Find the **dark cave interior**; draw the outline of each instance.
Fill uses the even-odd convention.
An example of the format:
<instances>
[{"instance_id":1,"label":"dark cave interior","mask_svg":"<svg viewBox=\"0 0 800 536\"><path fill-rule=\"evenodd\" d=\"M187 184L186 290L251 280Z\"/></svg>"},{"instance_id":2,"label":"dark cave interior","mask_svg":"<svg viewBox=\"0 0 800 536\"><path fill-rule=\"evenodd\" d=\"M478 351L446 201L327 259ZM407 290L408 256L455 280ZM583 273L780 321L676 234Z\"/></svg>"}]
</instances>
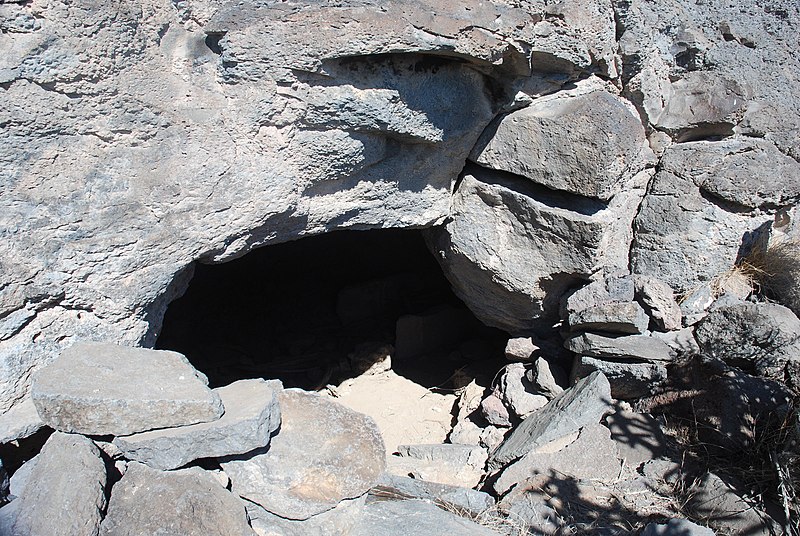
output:
<instances>
[{"instance_id":1,"label":"dark cave interior","mask_svg":"<svg viewBox=\"0 0 800 536\"><path fill-rule=\"evenodd\" d=\"M438 264L426 246L421 231L386 229L365 231L339 231L260 248L236 260L218 265L198 264L186 293L169 305L155 348L180 351L207 377L212 388L240 379L260 377L281 379L285 386L316 390L362 373L365 361L391 344L392 370L429 388L447 388L455 372L461 368L488 369L503 361L503 349L508 334L482 325L453 293Z\"/></svg>"}]
</instances>

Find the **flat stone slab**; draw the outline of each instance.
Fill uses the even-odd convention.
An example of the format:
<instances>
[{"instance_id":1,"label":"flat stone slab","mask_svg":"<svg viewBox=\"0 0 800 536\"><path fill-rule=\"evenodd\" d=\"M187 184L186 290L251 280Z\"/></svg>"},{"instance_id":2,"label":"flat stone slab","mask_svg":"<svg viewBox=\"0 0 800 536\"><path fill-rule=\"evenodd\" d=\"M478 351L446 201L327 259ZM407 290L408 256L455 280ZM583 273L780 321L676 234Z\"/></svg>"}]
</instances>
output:
<instances>
[{"instance_id":1,"label":"flat stone slab","mask_svg":"<svg viewBox=\"0 0 800 536\"><path fill-rule=\"evenodd\" d=\"M180 427L149 431L115 438L114 443L124 454L127 459L141 462L157 469L166 470L177 468L199 458L218 457L242 454L268 446L271 434L280 426L280 410L275 393L268 383L261 379L242 380L214 390L224 403L225 415L215 421Z\"/></svg>"},{"instance_id":2,"label":"flat stone slab","mask_svg":"<svg viewBox=\"0 0 800 536\"><path fill-rule=\"evenodd\" d=\"M363 510L367 497L367 493L357 498L344 500L334 508L303 520L293 520L284 518L271 513L255 503L242 499L252 527L258 536L349 536L362 515Z\"/></svg>"},{"instance_id":3,"label":"flat stone slab","mask_svg":"<svg viewBox=\"0 0 800 536\"><path fill-rule=\"evenodd\" d=\"M577 480L597 480L609 483L619 476L621 464L616 445L608 428L598 423L586 426L580 430L578 438L567 446L553 452L547 450L547 445L530 452L517 461L507 467L492 486L500 496L516 485L536 475L549 475L554 473L571 477Z\"/></svg>"},{"instance_id":4,"label":"flat stone slab","mask_svg":"<svg viewBox=\"0 0 800 536\"><path fill-rule=\"evenodd\" d=\"M375 422L369 417L338 404L325 397L290 388L278 394L282 417L280 431L271 439L269 450L243 459L230 458L221 460L222 469L231 477L233 492L282 517L301 520L334 508L340 501L357 497L369 490L384 471L386 461L383 441Z\"/></svg>"},{"instance_id":5,"label":"flat stone slab","mask_svg":"<svg viewBox=\"0 0 800 536\"><path fill-rule=\"evenodd\" d=\"M507 464L520 458L529 452L554 440L574 432L587 425L598 423L605 414L612 412L610 386L606 377L601 372L595 372L577 382L574 386L560 394L544 407L533 414L516 427L509 437L494 451L489 460L488 467L492 470L496 470Z\"/></svg>"},{"instance_id":6,"label":"flat stone slab","mask_svg":"<svg viewBox=\"0 0 800 536\"><path fill-rule=\"evenodd\" d=\"M447 485L398 475L384 474L377 485L369 492L373 495L378 496L394 495L398 497L427 500L458 511L462 510L476 515L492 507L495 503L494 498L487 493L473 489L459 486Z\"/></svg>"},{"instance_id":7,"label":"flat stone slab","mask_svg":"<svg viewBox=\"0 0 800 536\"><path fill-rule=\"evenodd\" d=\"M126 347L113 344L84 342L78 343L67 349L54 361L43 368L34 376L31 393L36 408L44 423L58 430L93 435L128 435L152 429L187 425L216 420L223 414L223 406L219 396L208 388L206 378L190 364L184 356L175 352Z\"/></svg>"},{"instance_id":8,"label":"flat stone slab","mask_svg":"<svg viewBox=\"0 0 800 536\"><path fill-rule=\"evenodd\" d=\"M636 302L622 302L620 303L609 303L592 306L569 315L568 322L571 330L596 331L625 334L641 334L646 332L650 319L644 309Z\"/></svg>"},{"instance_id":9,"label":"flat stone slab","mask_svg":"<svg viewBox=\"0 0 800 536\"><path fill-rule=\"evenodd\" d=\"M670 347L661 339L644 335L631 335L616 337L611 337L593 333L580 333L566 340L565 347L576 354L602 358L609 358L621 360L654 361L672 361L673 354Z\"/></svg>"},{"instance_id":10,"label":"flat stone slab","mask_svg":"<svg viewBox=\"0 0 800 536\"><path fill-rule=\"evenodd\" d=\"M611 361L580 355L575 358L572 374L576 378L582 378L596 371L601 371L607 378L611 386L612 398L629 400L653 394L661 384L667 380L667 368L663 362L645 363L618 361Z\"/></svg>"},{"instance_id":11,"label":"flat stone slab","mask_svg":"<svg viewBox=\"0 0 800 536\"><path fill-rule=\"evenodd\" d=\"M106 468L98 448L91 440L79 435L55 432L44 445L19 497L12 502L15 506L11 535L96 535L101 521L101 514L106 505L105 489L107 478Z\"/></svg>"},{"instance_id":12,"label":"flat stone slab","mask_svg":"<svg viewBox=\"0 0 800 536\"><path fill-rule=\"evenodd\" d=\"M404 536L425 536L449 534L463 536L497 536L497 533L472 521L441 509L428 502L420 500L402 500L398 501L380 501L369 504L365 507L360 521L349 536L377 536L381 535Z\"/></svg>"},{"instance_id":13,"label":"flat stone slab","mask_svg":"<svg viewBox=\"0 0 800 536\"><path fill-rule=\"evenodd\" d=\"M122 478L113 488L107 514L100 528L100 536L185 535L212 535L255 536L247 521L245 508L238 498L224 488L213 474L196 467L177 471L163 472L133 461Z\"/></svg>"}]
</instances>

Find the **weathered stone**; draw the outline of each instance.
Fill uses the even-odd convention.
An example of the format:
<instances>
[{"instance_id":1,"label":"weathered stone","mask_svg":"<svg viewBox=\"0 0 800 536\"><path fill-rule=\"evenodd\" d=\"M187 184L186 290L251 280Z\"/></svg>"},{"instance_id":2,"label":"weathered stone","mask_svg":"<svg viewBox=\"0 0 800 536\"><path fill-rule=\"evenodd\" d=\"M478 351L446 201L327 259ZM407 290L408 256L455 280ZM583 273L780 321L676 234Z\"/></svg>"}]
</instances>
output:
<instances>
[{"instance_id":1,"label":"weathered stone","mask_svg":"<svg viewBox=\"0 0 800 536\"><path fill-rule=\"evenodd\" d=\"M696 524L685 519L671 519L665 523L651 523L647 525L639 536L675 536L679 535L686 536L715 536L714 531L706 527Z\"/></svg>"},{"instance_id":2,"label":"weathered stone","mask_svg":"<svg viewBox=\"0 0 800 536\"><path fill-rule=\"evenodd\" d=\"M539 349L533 342L530 337L509 338L505 348L505 355L508 360L513 361L529 361L533 353Z\"/></svg>"},{"instance_id":3,"label":"weathered stone","mask_svg":"<svg viewBox=\"0 0 800 536\"><path fill-rule=\"evenodd\" d=\"M596 274L599 267L611 271L628 267L628 240L631 236L631 223L650 173L642 171L626 182L625 188L608 203L547 189L515 176L476 167L468 167L454 196L452 218L444 227L427 231L429 246L436 256L456 293L485 324L503 329L513 334L533 331L558 317L560 299L565 292Z\"/></svg>"},{"instance_id":4,"label":"weathered stone","mask_svg":"<svg viewBox=\"0 0 800 536\"><path fill-rule=\"evenodd\" d=\"M0 444L29 437L41 429L44 425L31 398L27 398L25 401L18 404L11 410L4 414L0 415Z\"/></svg>"},{"instance_id":5,"label":"weathered stone","mask_svg":"<svg viewBox=\"0 0 800 536\"><path fill-rule=\"evenodd\" d=\"M453 428L446 438L451 444L480 445L481 435L484 429L477 424L472 419L469 418L460 420L453 426Z\"/></svg>"},{"instance_id":6,"label":"weathered stone","mask_svg":"<svg viewBox=\"0 0 800 536\"><path fill-rule=\"evenodd\" d=\"M426 500L446 507L456 511L464 511L476 515L492 507L495 503L494 498L487 493L464 487L445 485L412 478L387 474L382 477L371 492L377 495L387 494L405 498Z\"/></svg>"},{"instance_id":7,"label":"weathered stone","mask_svg":"<svg viewBox=\"0 0 800 536\"><path fill-rule=\"evenodd\" d=\"M364 510L364 515L351 533L351 536L374 536L382 534L390 534L400 536L429 536L433 534L457 534L465 536L497 536L496 532L481 526L470 520L445 511L425 501L419 500L403 500L399 501L379 501L368 504Z\"/></svg>"},{"instance_id":8,"label":"weathered stone","mask_svg":"<svg viewBox=\"0 0 800 536\"><path fill-rule=\"evenodd\" d=\"M720 531L738 534L768 534L778 529L777 524L768 516L750 504L737 494L732 487L727 484L718 476L713 473L708 473L691 488L689 499L686 505L687 511L697 518L706 520L709 525Z\"/></svg>"},{"instance_id":9,"label":"weathered stone","mask_svg":"<svg viewBox=\"0 0 800 536\"><path fill-rule=\"evenodd\" d=\"M255 503L242 499L253 531L259 536L307 536L313 534L331 536L345 536L349 535L362 516L367 494L365 494L357 498L343 500L334 508L313 516L304 520L294 520L281 517L271 513Z\"/></svg>"},{"instance_id":10,"label":"weathered stone","mask_svg":"<svg viewBox=\"0 0 800 536\"><path fill-rule=\"evenodd\" d=\"M543 502L540 497L533 494L524 494L515 498L516 500L503 502L502 507L503 511L507 512L512 518L520 521L525 524L528 530L534 534L545 536L555 536L559 535L566 524L566 520L562 517L552 508Z\"/></svg>"},{"instance_id":11,"label":"weathered stone","mask_svg":"<svg viewBox=\"0 0 800 536\"><path fill-rule=\"evenodd\" d=\"M226 413L218 420L181 427L157 430L115 438L114 443L125 455L127 459L141 462L157 469L166 470L177 468L199 458L230 456L246 453L269 445L270 435L280 426L280 410L274 391L264 380L255 379L239 381L213 391L221 398Z\"/></svg>"},{"instance_id":12,"label":"weathered stone","mask_svg":"<svg viewBox=\"0 0 800 536\"><path fill-rule=\"evenodd\" d=\"M456 467L461 466L470 466L479 469L483 468L487 458L487 454L485 450L479 447L463 445L445 444L428 444L424 445L402 445L398 447L398 451L401 456L423 460L442 462Z\"/></svg>"},{"instance_id":13,"label":"weathered stone","mask_svg":"<svg viewBox=\"0 0 800 536\"><path fill-rule=\"evenodd\" d=\"M714 294L709 285L704 285L688 291L684 298L680 304L681 311L683 318L683 325L689 327L695 325L705 317L708 309L715 300Z\"/></svg>"},{"instance_id":14,"label":"weathered stone","mask_svg":"<svg viewBox=\"0 0 800 536\"><path fill-rule=\"evenodd\" d=\"M479 409L481 402L485 395L486 388L480 385L473 379L470 383L463 387L458 399L457 404L458 411L456 417L456 421L461 421L469 417L474 412Z\"/></svg>"},{"instance_id":15,"label":"weathered stone","mask_svg":"<svg viewBox=\"0 0 800 536\"><path fill-rule=\"evenodd\" d=\"M753 246L766 229L773 225L781 211L775 208L795 204L800 196L800 164L780 152L770 142L750 139L742 140L734 139L721 142L692 142L672 145L665 153L657 173L643 202L634 226L636 236L631 253L632 269L635 273L656 277L677 291L683 292L711 282L730 271Z\"/></svg>"},{"instance_id":16,"label":"weathered stone","mask_svg":"<svg viewBox=\"0 0 800 536\"><path fill-rule=\"evenodd\" d=\"M642 169L652 156L639 118L630 104L603 89L580 86L574 91L564 91L537 99L530 106L501 117L484 133L469 158L483 166L512 173L552 189L608 201L621 191L626 180Z\"/></svg>"},{"instance_id":17,"label":"weathered stone","mask_svg":"<svg viewBox=\"0 0 800 536\"><path fill-rule=\"evenodd\" d=\"M159 351L100 343L78 343L63 352L57 360L40 370L35 377L32 389L32 398L43 421L52 427L63 431L97 435L125 435L157 428L186 425L218 419L224 411L218 395L208 389L206 378L189 364L185 357L175 352Z\"/></svg>"},{"instance_id":18,"label":"weathered stone","mask_svg":"<svg viewBox=\"0 0 800 536\"><path fill-rule=\"evenodd\" d=\"M19 501L13 501L0 507L0 534L14 536L13 528L19 506Z\"/></svg>"},{"instance_id":19,"label":"weathered stone","mask_svg":"<svg viewBox=\"0 0 800 536\"><path fill-rule=\"evenodd\" d=\"M658 279L640 275L633 276L636 299L641 302L653 322L658 329L664 331L677 330L681 328L682 312L674 297L674 293L671 287Z\"/></svg>"},{"instance_id":20,"label":"weathered stone","mask_svg":"<svg viewBox=\"0 0 800 536\"><path fill-rule=\"evenodd\" d=\"M565 373L561 367L552 364L542 357L536 359L532 368L528 370L526 374L529 381L533 384L536 391L541 393L551 399L560 394L564 389L561 385L567 385L567 378Z\"/></svg>"},{"instance_id":21,"label":"weathered stone","mask_svg":"<svg viewBox=\"0 0 800 536\"><path fill-rule=\"evenodd\" d=\"M622 360L655 361L670 361L673 355L669 346L658 338L642 335L633 335L614 337L609 337L593 333L581 333L568 338L565 342L565 347L576 354L602 358L610 358Z\"/></svg>"},{"instance_id":22,"label":"weathered stone","mask_svg":"<svg viewBox=\"0 0 800 536\"><path fill-rule=\"evenodd\" d=\"M651 336L658 338L663 341L679 356L688 356L700 354L700 348L694 336L694 330L691 326L676 331L666 332L652 332Z\"/></svg>"},{"instance_id":23,"label":"weathered stone","mask_svg":"<svg viewBox=\"0 0 800 536\"><path fill-rule=\"evenodd\" d=\"M22 495L34 469L40 458L37 454L17 469L11 477L9 482L10 490L10 494L15 497L18 497Z\"/></svg>"},{"instance_id":24,"label":"weathered stone","mask_svg":"<svg viewBox=\"0 0 800 536\"><path fill-rule=\"evenodd\" d=\"M380 432L372 419L338 404L324 397L297 390L284 390L278 396L282 417L280 431L271 440L268 450L245 458L230 458L221 460L222 469L230 476L233 492L284 518L301 520L334 508L341 500L359 497L372 486L385 467L385 454Z\"/></svg>"},{"instance_id":25,"label":"weathered stone","mask_svg":"<svg viewBox=\"0 0 800 536\"><path fill-rule=\"evenodd\" d=\"M97 447L87 438L77 435L55 432L46 442L19 497L14 501L16 512L11 535L30 535L61 534L68 535L97 535L106 502L105 489L107 478L106 468Z\"/></svg>"},{"instance_id":26,"label":"weathered stone","mask_svg":"<svg viewBox=\"0 0 800 536\"><path fill-rule=\"evenodd\" d=\"M650 319L643 308L637 302L625 302L604 304L590 307L569 315L568 322L571 330L583 330L627 334L641 334L647 331Z\"/></svg>"},{"instance_id":27,"label":"weathered stone","mask_svg":"<svg viewBox=\"0 0 800 536\"><path fill-rule=\"evenodd\" d=\"M535 393L535 387L528 379L526 374L527 370L526 366L520 363L513 363L505 366L499 379L497 388L500 396L506 407L515 414L518 418L523 419L548 403L548 398L543 395Z\"/></svg>"},{"instance_id":28,"label":"weathered stone","mask_svg":"<svg viewBox=\"0 0 800 536\"><path fill-rule=\"evenodd\" d=\"M734 127L743 117L750 94L749 88L744 87L735 80L728 79L709 72L686 72L683 77L669 84L664 95L665 104L663 110L652 120L655 127L670 134L676 141L683 141L706 138L717 135L730 135Z\"/></svg>"},{"instance_id":29,"label":"weathered stone","mask_svg":"<svg viewBox=\"0 0 800 536\"><path fill-rule=\"evenodd\" d=\"M0 503L5 503L8 501L10 492L9 476L1 460L0 461Z\"/></svg>"},{"instance_id":30,"label":"weathered stone","mask_svg":"<svg viewBox=\"0 0 800 536\"><path fill-rule=\"evenodd\" d=\"M666 451L665 437L658 422L652 417L646 414L636 413L629 411L618 410L607 417L606 422L612 438L616 443L621 458L626 466L636 469L645 462L663 456Z\"/></svg>"},{"instance_id":31,"label":"weathered stone","mask_svg":"<svg viewBox=\"0 0 800 536\"><path fill-rule=\"evenodd\" d=\"M100 528L101 536L137 536L145 534L228 534L234 536L252 536L253 532L248 524L244 506L235 496L222 487L214 476L196 467L175 471L163 472L152 469L145 465L135 462L130 464L123 478L114 485L106 516Z\"/></svg>"},{"instance_id":32,"label":"weathered stone","mask_svg":"<svg viewBox=\"0 0 800 536\"><path fill-rule=\"evenodd\" d=\"M501 496L514 486L533 476L555 473L581 480L597 480L609 483L619 476L621 466L616 445L608 428L600 424L592 424L581 428L578 438L568 445L552 452L546 444L531 451L515 462L506 467L493 485L494 490Z\"/></svg>"},{"instance_id":33,"label":"weathered stone","mask_svg":"<svg viewBox=\"0 0 800 536\"><path fill-rule=\"evenodd\" d=\"M800 359L800 319L789 309L780 305L769 303L740 303L728 306L714 307L700 324L696 327L695 336L704 354L747 369L753 367L759 374L769 378L783 380L786 368Z\"/></svg>"},{"instance_id":34,"label":"weathered stone","mask_svg":"<svg viewBox=\"0 0 800 536\"><path fill-rule=\"evenodd\" d=\"M501 427L507 427L511 426L510 416L508 410L499 396L495 394L491 394L482 400L480 404L481 413L488 423Z\"/></svg>"},{"instance_id":35,"label":"weathered stone","mask_svg":"<svg viewBox=\"0 0 800 536\"><path fill-rule=\"evenodd\" d=\"M392 455L387 457L386 472L392 475L415 478L423 481L447 485L470 488L477 487L485 475L482 465L478 467L470 465L455 464L446 459L438 459L434 460ZM458 444L454 446L466 446ZM477 446L480 450L483 447Z\"/></svg>"},{"instance_id":36,"label":"weathered stone","mask_svg":"<svg viewBox=\"0 0 800 536\"><path fill-rule=\"evenodd\" d=\"M651 394L666 380L668 376L666 367L661 363L641 363L610 361L584 356L576 356L572 371L572 375L575 380L585 377L597 371L602 372L607 378L611 387L612 397L616 399L630 400Z\"/></svg>"},{"instance_id":37,"label":"weathered stone","mask_svg":"<svg viewBox=\"0 0 800 536\"><path fill-rule=\"evenodd\" d=\"M571 315L592 307L616 303L632 302L635 296L633 279L628 276L611 275L602 279L593 281L570 292L563 298L561 306L561 318L567 318Z\"/></svg>"},{"instance_id":38,"label":"weathered stone","mask_svg":"<svg viewBox=\"0 0 800 536\"><path fill-rule=\"evenodd\" d=\"M503 466L520 458L529 452L549 442L571 433L586 425L598 423L603 416L611 410L611 395L609 382L602 373L598 372L578 381L573 387L565 391L516 427L512 433L490 456L488 467L495 471Z\"/></svg>"}]
</instances>

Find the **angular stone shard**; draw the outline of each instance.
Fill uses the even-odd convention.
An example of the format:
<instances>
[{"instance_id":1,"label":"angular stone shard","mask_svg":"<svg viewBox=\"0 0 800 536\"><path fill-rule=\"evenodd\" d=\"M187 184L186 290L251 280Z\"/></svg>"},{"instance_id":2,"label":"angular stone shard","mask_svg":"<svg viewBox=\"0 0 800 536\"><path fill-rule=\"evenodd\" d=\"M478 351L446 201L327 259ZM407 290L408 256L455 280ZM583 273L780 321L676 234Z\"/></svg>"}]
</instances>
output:
<instances>
[{"instance_id":1,"label":"angular stone shard","mask_svg":"<svg viewBox=\"0 0 800 536\"><path fill-rule=\"evenodd\" d=\"M571 330L584 330L626 334L643 334L647 329L650 319L643 308L637 302L622 302L597 305L569 315L568 322Z\"/></svg>"},{"instance_id":2,"label":"angular stone shard","mask_svg":"<svg viewBox=\"0 0 800 536\"><path fill-rule=\"evenodd\" d=\"M218 419L224 413L220 397L208 388L206 378L193 367L184 356L175 352L126 347L111 344L86 342L76 344L64 351L58 359L41 369L34 378L31 395L41 418L48 425L59 430L92 435L126 435L152 429L186 425Z\"/></svg>"},{"instance_id":3,"label":"angular stone shard","mask_svg":"<svg viewBox=\"0 0 800 536\"><path fill-rule=\"evenodd\" d=\"M656 361L670 361L673 355L670 347L660 339L643 335L632 335L616 337L609 337L593 333L581 333L571 337L565 341L565 347L576 354L602 358L611 358L621 360Z\"/></svg>"},{"instance_id":4,"label":"angular stone shard","mask_svg":"<svg viewBox=\"0 0 800 536\"><path fill-rule=\"evenodd\" d=\"M373 536L387 534L395 536L430 536L434 534L457 534L461 536L497 536L497 533L474 522L441 509L425 501L419 500L403 500L401 501L379 501L367 505L361 520L354 529L350 536Z\"/></svg>"},{"instance_id":5,"label":"angular stone shard","mask_svg":"<svg viewBox=\"0 0 800 536\"><path fill-rule=\"evenodd\" d=\"M280 426L280 409L274 391L266 381L259 379L239 381L213 391L220 397L225 408L225 413L219 420L181 427L156 430L115 438L114 443L124 454L127 459L141 462L157 469L166 470L178 468L198 458L218 457L242 454L268 446L271 434Z\"/></svg>"},{"instance_id":6,"label":"angular stone shard","mask_svg":"<svg viewBox=\"0 0 800 536\"><path fill-rule=\"evenodd\" d=\"M523 419L535 411L546 405L549 400L546 396L535 392L535 385L528 379L526 367L521 363L512 363L505 366L498 383L497 390L506 407L510 409L518 418Z\"/></svg>"},{"instance_id":7,"label":"angular stone shard","mask_svg":"<svg viewBox=\"0 0 800 536\"><path fill-rule=\"evenodd\" d=\"M604 415L611 411L611 395L609 382L602 373L596 372L580 380L570 388L552 400L548 405L534 413L515 428L512 433L494 452L490 457L488 465L489 469L496 470L507 464L520 458L529 452L549 442L574 432L587 425L598 423Z\"/></svg>"},{"instance_id":8,"label":"angular stone shard","mask_svg":"<svg viewBox=\"0 0 800 536\"><path fill-rule=\"evenodd\" d=\"M235 496L226 490L212 474L196 467L175 471L165 472L154 470L143 464L134 462L129 465L124 477L113 487L107 514L100 528L101 536L140 536L146 534L223 534L233 536L255 536L248 524L244 506Z\"/></svg>"},{"instance_id":9,"label":"angular stone shard","mask_svg":"<svg viewBox=\"0 0 800 536\"><path fill-rule=\"evenodd\" d=\"M349 536L362 516L368 494L356 498L343 500L334 508L313 516L304 520L294 520L281 517L266 510L259 505L242 498L251 526L258 536L308 536L312 535L339 536Z\"/></svg>"},{"instance_id":10,"label":"angular stone shard","mask_svg":"<svg viewBox=\"0 0 800 536\"><path fill-rule=\"evenodd\" d=\"M633 302L635 295L635 287L633 279L627 276L619 277L610 276L590 283L569 293L563 301L561 316L566 318L590 308L605 305L620 303Z\"/></svg>"},{"instance_id":11,"label":"angular stone shard","mask_svg":"<svg viewBox=\"0 0 800 536\"><path fill-rule=\"evenodd\" d=\"M386 466L384 445L378 428L372 419L338 404L327 398L299 390L289 389L278 394L282 417L280 431L271 440L268 450L246 458L226 458L220 461L223 469L231 478L233 492L263 507L271 513L290 519L302 520L334 508L340 501L361 496L375 483Z\"/></svg>"},{"instance_id":12,"label":"angular stone shard","mask_svg":"<svg viewBox=\"0 0 800 536\"><path fill-rule=\"evenodd\" d=\"M97 535L102 513L106 505L105 489L107 480L107 472L99 450L92 441L79 435L55 432L44 445L30 474L20 497L13 501L16 511L11 535Z\"/></svg>"},{"instance_id":13,"label":"angular stone shard","mask_svg":"<svg viewBox=\"0 0 800 536\"><path fill-rule=\"evenodd\" d=\"M548 444L530 452L506 468L492 486L500 496L516 485L536 475L549 475L551 471L580 480L599 480L609 483L618 477L621 465L616 444L611 438L611 431L597 422L582 428L577 439L568 445L554 452L547 451Z\"/></svg>"}]
</instances>

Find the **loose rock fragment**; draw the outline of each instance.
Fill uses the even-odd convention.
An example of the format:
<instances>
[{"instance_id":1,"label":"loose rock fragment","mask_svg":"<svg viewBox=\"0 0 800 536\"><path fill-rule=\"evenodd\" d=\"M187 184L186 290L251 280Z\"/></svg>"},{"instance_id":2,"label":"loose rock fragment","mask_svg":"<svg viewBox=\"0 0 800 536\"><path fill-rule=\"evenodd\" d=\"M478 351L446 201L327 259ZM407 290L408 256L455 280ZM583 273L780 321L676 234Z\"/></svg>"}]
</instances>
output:
<instances>
[{"instance_id":1,"label":"loose rock fragment","mask_svg":"<svg viewBox=\"0 0 800 536\"><path fill-rule=\"evenodd\" d=\"M596 371L601 371L607 378L611 386L611 391L613 398L627 400L634 399L652 394L660 384L667 380L667 368L661 363L645 363L610 361L584 356L576 356L573 368L573 377L577 379L585 377Z\"/></svg>"},{"instance_id":2,"label":"loose rock fragment","mask_svg":"<svg viewBox=\"0 0 800 536\"><path fill-rule=\"evenodd\" d=\"M367 505L362 518L353 531L350 536L374 536L384 534L391 534L395 536L430 536L434 534L457 534L461 536L497 536L497 533L474 522L441 509L425 501L419 500L405 500L401 501L379 501Z\"/></svg>"},{"instance_id":3,"label":"loose rock fragment","mask_svg":"<svg viewBox=\"0 0 800 536\"><path fill-rule=\"evenodd\" d=\"M219 396L208 388L206 378L189 364L184 356L174 352L125 347L112 344L87 342L76 344L62 352L60 357L39 371L34 378L31 395L41 418L48 425L59 430L92 435L126 435L152 429L186 425L218 419L224 411Z\"/></svg>"},{"instance_id":4,"label":"loose rock fragment","mask_svg":"<svg viewBox=\"0 0 800 536\"><path fill-rule=\"evenodd\" d=\"M340 501L361 496L375 483L385 467L385 451L380 432L372 419L318 395L290 389L278 394L282 417L280 432L272 438L267 451L243 458L227 458L220 461L223 469L231 478L233 492L282 517L301 520L334 508Z\"/></svg>"},{"instance_id":5,"label":"loose rock fragment","mask_svg":"<svg viewBox=\"0 0 800 536\"><path fill-rule=\"evenodd\" d=\"M669 346L660 339L643 335L632 335L616 337L610 337L592 333L581 333L571 337L565 341L565 347L576 354L602 358L611 358L619 360L658 361L670 361L673 355Z\"/></svg>"},{"instance_id":6,"label":"loose rock fragment","mask_svg":"<svg viewBox=\"0 0 800 536\"><path fill-rule=\"evenodd\" d=\"M239 381L213 391L222 399L226 412L219 420L181 427L156 430L116 438L113 443L131 460L139 461L157 469L168 470L182 466L195 459L242 454L268 446L271 434L280 426L280 410L274 391L265 380L254 379Z\"/></svg>"},{"instance_id":7,"label":"loose rock fragment","mask_svg":"<svg viewBox=\"0 0 800 536\"><path fill-rule=\"evenodd\" d=\"M581 311L570 314L568 322L572 330L586 330L625 334L641 334L646 331L650 320L642 307L635 302L624 302L622 303L612 303L599 305L587 308Z\"/></svg>"}]
</instances>

